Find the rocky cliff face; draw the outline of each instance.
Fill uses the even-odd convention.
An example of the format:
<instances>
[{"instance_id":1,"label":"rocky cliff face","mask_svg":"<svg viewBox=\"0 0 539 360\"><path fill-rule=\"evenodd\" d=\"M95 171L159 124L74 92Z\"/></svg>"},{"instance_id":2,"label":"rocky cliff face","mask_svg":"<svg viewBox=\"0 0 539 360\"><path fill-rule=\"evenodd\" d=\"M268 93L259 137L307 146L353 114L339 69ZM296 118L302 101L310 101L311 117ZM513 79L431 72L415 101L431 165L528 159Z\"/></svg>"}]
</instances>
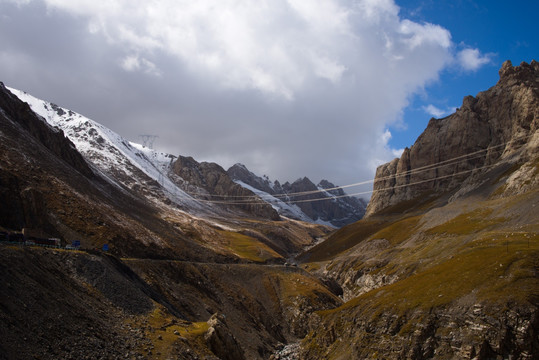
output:
<instances>
[{"instance_id":1,"label":"rocky cliff face","mask_svg":"<svg viewBox=\"0 0 539 360\"><path fill-rule=\"evenodd\" d=\"M359 199L347 196L342 189L334 189L335 185L326 180L322 180L317 186L307 177L301 178L291 183L287 182L282 184L278 181L270 182L267 177L260 177L251 172L243 164L236 164L226 171L234 181L238 181L277 198L281 201L291 206L297 207L298 212L291 211L289 206L279 209L281 215L306 221L329 223L337 228L354 222L362 218L366 207L365 202Z\"/></svg>"},{"instance_id":2,"label":"rocky cliff face","mask_svg":"<svg viewBox=\"0 0 539 360\"><path fill-rule=\"evenodd\" d=\"M315 220L320 219L320 220L329 222L335 226L340 227L352 223L361 219L364 213L365 205L362 201L356 198L342 196L346 195L342 189L335 189L335 185L326 180L322 180L317 186L309 178L305 177L290 184L288 182L282 185L284 193L291 194L309 192L315 192L312 194L290 196L290 201L295 202L302 210L306 214L311 218ZM327 197L327 200L318 200L322 197ZM327 189L334 189L325 191Z\"/></svg>"},{"instance_id":3,"label":"rocky cliff face","mask_svg":"<svg viewBox=\"0 0 539 360\"><path fill-rule=\"evenodd\" d=\"M320 189L325 189L330 198L334 197L336 201L328 202L322 202L319 211L319 218L326 219L338 228L360 220L364 215L367 204L363 199L347 196L345 192L341 189L335 189L336 185L324 179L320 181L317 187Z\"/></svg>"},{"instance_id":4,"label":"rocky cliff face","mask_svg":"<svg viewBox=\"0 0 539 360\"><path fill-rule=\"evenodd\" d=\"M269 178L265 177L260 177L249 171L245 165L237 163L228 169L227 172L232 179L236 181L240 181L255 188L272 195L278 193L281 189L281 185L277 180L273 183L270 182Z\"/></svg>"},{"instance_id":5,"label":"rocky cliff face","mask_svg":"<svg viewBox=\"0 0 539 360\"><path fill-rule=\"evenodd\" d=\"M256 216L274 220L279 220L279 215L271 206L262 200L252 192L235 183L223 168L217 164L204 162L199 163L190 157L179 156L177 160L173 163L172 172L177 175L184 181L183 188L191 189L190 193L198 193L202 190L202 194L195 196L198 197L203 196L207 201L224 206L241 209Z\"/></svg>"},{"instance_id":6,"label":"rocky cliff face","mask_svg":"<svg viewBox=\"0 0 539 360\"><path fill-rule=\"evenodd\" d=\"M442 119L431 119L425 131L419 137L411 148L406 148L401 157L379 167L376 173L373 195L367 209L366 215L370 216L392 205L408 200L424 198L433 193L438 194L453 190L466 181L470 189L474 187L474 177L501 159L507 159L515 154L515 150L531 140L531 135L539 128L539 63L534 61L513 67L510 61L506 61L499 72L500 78L497 84L489 90L479 93L476 97L470 96L465 97L462 105L454 114Z\"/></svg>"}]
</instances>

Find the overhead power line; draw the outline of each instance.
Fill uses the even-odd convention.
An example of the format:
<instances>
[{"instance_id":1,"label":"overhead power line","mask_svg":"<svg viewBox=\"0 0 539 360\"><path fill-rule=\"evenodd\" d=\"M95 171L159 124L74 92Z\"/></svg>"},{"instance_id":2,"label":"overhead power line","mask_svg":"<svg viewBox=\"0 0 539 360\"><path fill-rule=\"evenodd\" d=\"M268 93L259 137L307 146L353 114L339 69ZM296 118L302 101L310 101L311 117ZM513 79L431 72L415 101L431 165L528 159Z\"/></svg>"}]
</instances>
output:
<instances>
[{"instance_id":1,"label":"overhead power line","mask_svg":"<svg viewBox=\"0 0 539 360\"><path fill-rule=\"evenodd\" d=\"M143 135L139 135L143 143L142 145L150 149L153 149L153 145L156 138L158 138L158 135L154 135L142 134Z\"/></svg>"},{"instance_id":2,"label":"overhead power line","mask_svg":"<svg viewBox=\"0 0 539 360\"><path fill-rule=\"evenodd\" d=\"M335 196L328 198L327 197L321 198L310 199L296 200L291 200L287 202L291 203L302 203L320 201L363 195L372 193L376 191L380 191L391 190L397 188L407 187L429 182L452 177L488 168L494 167L496 165L487 165L481 167L463 171L455 173L449 175L439 176L407 184L398 185L380 189L372 190L350 194ZM259 198L257 202L251 201L235 201L213 200L208 200L196 199L199 201L207 203L221 204L234 205L240 205L259 204L264 201Z\"/></svg>"},{"instance_id":3,"label":"overhead power line","mask_svg":"<svg viewBox=\"0 0 539 360\"><path fill-rule=\"evenodd\" d=\"M445 160L406 171L396 174L346 185L324 189L320 189L300 192L275 194L267 194L240 196L193 193L185 192L192 196L207 196L219 198L223 200L216 200L196 199L199 201L208 203L227 204L239 204L260 203L260 199L266 197L282 200L281 198L287 198L287 203L297 203L328 200L327 197L312 199L291 200L290 197L296 197L324 193L331 191L359 186L402 177L425 172L479 158L484 156L486 152L505 146L509 143L531 137L532 135L518 137L507 142ZM382 191L385 189L374 190L350 194L338 195L333 195L331 199L362 195L371 193L374 191ZM450 175L422 181L417 183L394 186L385 190L406 186L410 186L421 183L457 175L462 173L455 173ZM464 173L475 170L484 168L484 167L464 171Z\"/></svg>"}]
</instances>

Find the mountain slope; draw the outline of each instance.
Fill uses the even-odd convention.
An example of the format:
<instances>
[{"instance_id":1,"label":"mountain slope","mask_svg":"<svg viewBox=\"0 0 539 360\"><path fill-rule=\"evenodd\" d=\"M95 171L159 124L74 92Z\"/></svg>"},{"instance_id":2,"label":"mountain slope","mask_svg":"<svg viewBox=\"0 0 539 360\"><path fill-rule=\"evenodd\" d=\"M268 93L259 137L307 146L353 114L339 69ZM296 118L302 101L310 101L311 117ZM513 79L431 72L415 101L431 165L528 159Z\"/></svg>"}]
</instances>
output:
<instances>
[{"instance_id":1,"label":"mountain slope","mask_svg":"<svg viewBox=\"0 0 539 360\"><path fill-rule=\"evenodd\" d=\"M39 248L8 246L0 243L0 270L3 275L0 279L0 359L24 359L33 358L48 359L93 358L116 359L266 359L283 343L305 335L304 325L311 311L336 307L342 302L324 287L318 279L298 268L247 264L223 264L143 259L120 259L98 252L91 253Z\"/></svg>"},{"instance_id":2,"label":"mountain slope","mask_svg":"<svg viewBox=\"0 0 539 360\"><path fill-rule=\"evenodd\" d=\"M119 255L204 259L225 259L213 251L188 238L179 230L159 216L159 211L154 204L132 194L110 182L100 170L78 153L73 143L64 136L63 132L50 126L1 84L0 89L0 127L1 144L0 171L2 175L0 182L0 193L3 205L1 210L5 216L0 217L0 226L11 231L20 231L24 228L34 229L46 236L59 237L64 244L78 239L85 248L100 247L107 242L112 252Z\"/></svg>"},{"instance_id":3,"label":"mountain slope","mask_svg":"<svg viewBox=\"0 0 539 360\"><path fill-rule=\"evenodd\" d=\"M182 156L178 157L158 152L128 141L100 124L81 115L34 97L21 91L11 89L18 97L26 102L47 121L51 128L63 130L96 174L125 195L150 207L155 207L152 217L142 217L146 220L153 218L158 218L172 228L172 233L177 232L188 237L210 251L228 257L239 257L251 261L283 261L292 253L296 253L328 232L328 228L288 221L278 230L272 222L279 219L278 214L267 204L250 191L241 187L230 180L226 172L216 164L200 163ZM181 246L170 238L159 235L150 235L143 240L133 235L133 242L142 242L146 245L157 243L169 247ZM253 204L233 204L222 196L234 199L248 197ZM93 246L91 242L87 244L83 240L83 246ZM259 248L263 250L263 256L258 255Z\"/></svg>"},{"instance_id":4,"label":"mountain slope","mask_svg":"<svg viewBox=\"0 0 539 360\"><path fill-rule=\"evenodd\" d=\"M154 196L162 195L169 198L183 207L188 208L192 211L210 210L198 202L167 178L166 174L175 157L171 155L157 152L128 141L107 128L96 122L72 111L36 98L24 92L9 88L13 93L23 101L29 104L33 111L40 115L52 126L61 129L65 134L75 145L78 151L91 163L110 179L117 184L140 194L146 194L150 193Z\"/></svg>"},{"instance_id":5,"label":"mountain slope","mask_svg":"<svg viewBox=\"0 0 539 360\"><path fill-rule=\"evenodd\" d=\"M21 359L36 357L47 359L70 358L114 358L256 359L266 358L286 342L305 335L305 320L313 310L333 308L342 302L317 279L299 268L281 265L287 257L327 234L328 229L322 226L286 220L275 221L211 207L203 203L187 214L190 198L179 204L170 201L150 175L157 169L145 150L129 144L121 145L128 155L123 154L89 123L78 132L77 117L71 114L75 139L82 144L90 143L84 157L62 131L50 125L0 84L0 198L2 202L0 224L0 358ZM82 243L81 251L68 251L63 248L49 249L5 241L8 234L19 234L24 227L44 237L59 237L63 246L76 239ZM149 166L146 170L134 165L138 159ZM141 155L123 161L139 150ZM170 160L157 156L168 167ZM110 245L107 252L99 250L105 244Z\"/></svg>"},{"instance_id":6,"label":"mountain slope","mask_svg":"<svg viewBox=\"0 0 539 360\"><path fill-rule=\"evenodd\" d=\"M521 195L502 199L468 198L422 213L403 216L384 226L329 262L308 265L319 268L320 275L335 279L342 287L346 303L342 307L318 314L311 323L311 335L304 340L304 358L314 359L353 358L397 357L414 359L493 358L498 356L528 359L535 358L539 352L537 339L539 334L539 280L537 276L539 253L539 229L536 215L529 215L539 204L539 192L535 190Z\"/></svg>"},{"instance_id":7,"label":"mountain slope","mask_svg":"<svg viewBox=\"0 0 539 360\"><path fill-rule=\"evenodd\" d=\"M536 210L539 206L539 94L538 90L539 65L535 62L514 67L506 62L502 68L498 84L473 100L468 96L457 113L444 119L430 121L426 130L401 158L379 168L375 182L375 193L366 218L335 233L326 241L302 255L307 268L340 284L346 304L338 308L317 313L310 323L310 333L302 342L301 355L309 359L389 358L418 359L448 359L461 358L480 359L503 358L533 359L539 356L539 219ZM459 158L448 166L439 162Z\"/></svg>"}]
</instances>

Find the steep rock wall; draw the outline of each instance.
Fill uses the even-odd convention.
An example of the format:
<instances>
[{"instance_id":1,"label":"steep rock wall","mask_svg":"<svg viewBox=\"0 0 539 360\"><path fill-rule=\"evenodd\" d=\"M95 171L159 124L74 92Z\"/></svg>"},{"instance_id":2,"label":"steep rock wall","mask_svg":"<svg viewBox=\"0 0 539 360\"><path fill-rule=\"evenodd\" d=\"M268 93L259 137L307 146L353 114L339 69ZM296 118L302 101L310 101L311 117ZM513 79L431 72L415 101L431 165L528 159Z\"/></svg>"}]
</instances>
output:
<instances>
[{"instance_id":1,"label":"steep rock wall","mask_svg":"<svg viewBox=\"0 0 539 360\"><path fill-rule=\"evenodd\" d=\"M508 159L528 143L539 127L539 64L534 60L530 64L526 63L513 67L510 61L505 62L499 72L500 78L497 84L489 90L479 93L476 97L470 96L465 97L462 105L454 114L442 119L431 119L427 127L411 148L406 148L400 158L380 166L376 172L373 195L366 211L366 216L370 216L392 205L404 201L417 199L431 192L442 193L454 189L479 171L503 159Z\"/></svg>"}]
</instances>

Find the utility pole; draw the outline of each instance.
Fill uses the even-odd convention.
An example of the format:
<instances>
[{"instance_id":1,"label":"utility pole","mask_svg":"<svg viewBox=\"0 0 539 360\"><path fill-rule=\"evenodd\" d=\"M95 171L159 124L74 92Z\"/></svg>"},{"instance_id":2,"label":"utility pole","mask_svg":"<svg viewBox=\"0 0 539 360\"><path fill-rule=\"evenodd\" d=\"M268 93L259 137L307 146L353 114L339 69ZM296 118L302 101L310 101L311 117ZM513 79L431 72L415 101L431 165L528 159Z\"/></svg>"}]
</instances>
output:
<instances>
[{"instance_id":1,"label":"utility pole","mask_svg":"<svg viewBox=\"0 0 539 360\"><path fill-rule=\"evenodd\" d=\"M156 138L158 138L158 136L157 135L153 135L143 134L144 135L139 135L139 138L141 138L144 147L148 147L149 149L153 149L153 145Z\"/></svg>"}]
</instances>

